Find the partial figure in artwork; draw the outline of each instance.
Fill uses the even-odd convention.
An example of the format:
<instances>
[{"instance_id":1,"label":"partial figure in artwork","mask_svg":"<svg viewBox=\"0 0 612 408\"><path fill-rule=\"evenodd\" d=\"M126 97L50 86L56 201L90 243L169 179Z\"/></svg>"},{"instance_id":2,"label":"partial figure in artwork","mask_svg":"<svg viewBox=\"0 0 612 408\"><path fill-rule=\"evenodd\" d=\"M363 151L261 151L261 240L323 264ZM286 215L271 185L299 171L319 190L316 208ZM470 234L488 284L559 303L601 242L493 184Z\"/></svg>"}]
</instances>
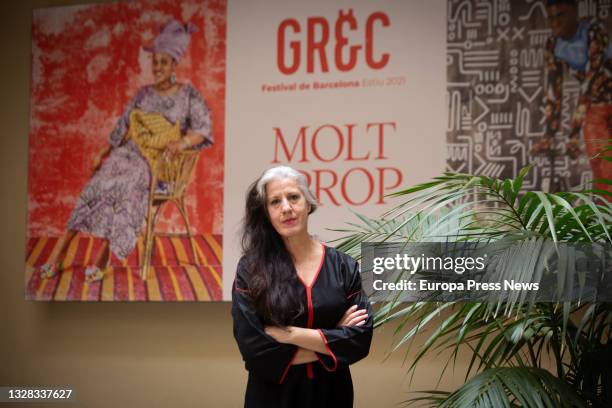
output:
<instances>
[{"instance_id":1,"label":"partial figure in artwork","mask_svg":"<svg viewBox=\"0 0 612 408\"><path fill-rule=\"evenodd\" d=\"M547 41L545 51L546 91L546 135L531 148L533 153L550 154L554 146L554 136L560 130L562 99L563 73L568 72L580 82L580 92L571 123L569 141L566 145L566 153L574 160L580 153L580 137L581 131L595 182L593 186L596 192L606 195L611 200L612 186L596 180L612 179L612 164L598 156L604 147L609 146L612 135L612 47L605 29L598 20L578 21L576 0L547 0L548 19L552 34Z\"/></svg>"},{"instance_id":2,"label":"partial figure in artwork","mask_svg":"<svg viewBox=\"0 0 612 408\"><path fill-rule=\"evenodd\" d=\"M104 248L91 265L86 267L85 274L88 281L102 280L110 265L110 251L120 259L124 259L132 252L143 229L151 187L151 169L156 167L160 160L170 160L186 149L200 149L213 145L210 111L202 95L191 84L176 81L175 68L187 51L191 36L198 29L190 23L182 24L174 20L166 24L152 46L143 48L152 54L152 65L153 83L142 87L128 104L110 136L109 145L97 160L94 174L82 191L67 223L67 232L62 238L57 252L39 271L43 278L52 277L60 271L68 248L79 231L105 239ZM162 182L154 188L165 188Z\"/></svg>"}]
</instances>

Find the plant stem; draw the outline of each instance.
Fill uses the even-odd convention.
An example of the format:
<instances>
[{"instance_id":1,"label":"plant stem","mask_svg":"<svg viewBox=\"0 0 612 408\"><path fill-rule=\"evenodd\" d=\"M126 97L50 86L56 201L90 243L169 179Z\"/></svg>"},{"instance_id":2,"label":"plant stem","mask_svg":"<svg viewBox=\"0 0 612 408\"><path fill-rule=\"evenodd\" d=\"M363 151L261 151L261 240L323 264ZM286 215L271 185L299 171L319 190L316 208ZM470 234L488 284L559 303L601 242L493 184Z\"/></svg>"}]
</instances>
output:
<instances>
[{"instance_id":1,"label":"plant stem","mask_svg":"<svg viewBox=\"0 0 612 408\"><path fill-rule=\"evenodd\" d=\"M561 345L558 333L558 327L553 327L553 342L552 347L554 352L557 370L557 375L559 379L564 380L564 373L560 348ZM556 313L555 315L555 321L556 319Z\"/></svg>"}]
</instances>

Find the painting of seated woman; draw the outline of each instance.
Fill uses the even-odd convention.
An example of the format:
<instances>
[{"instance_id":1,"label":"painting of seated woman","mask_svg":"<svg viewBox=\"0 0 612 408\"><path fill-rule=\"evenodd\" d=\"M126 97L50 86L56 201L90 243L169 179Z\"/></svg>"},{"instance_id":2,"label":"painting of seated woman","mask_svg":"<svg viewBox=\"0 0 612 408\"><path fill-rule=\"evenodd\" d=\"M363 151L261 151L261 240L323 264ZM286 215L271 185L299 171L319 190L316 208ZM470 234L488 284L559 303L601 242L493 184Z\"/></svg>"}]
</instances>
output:
<instances>
[{"instance_id":1,"label":"painting of seated woman","mask_svg":"<svg viewBox=\"0 0 612 408\"><path fill-rule=\"evenodd\" d=\"M34 12L29 165L27 252L26 257L26 299L56 301L201 301L222 300L223 171L225 52L225 7L223 3L158 1L39 9Z\"/></svg>"}]
</instances>

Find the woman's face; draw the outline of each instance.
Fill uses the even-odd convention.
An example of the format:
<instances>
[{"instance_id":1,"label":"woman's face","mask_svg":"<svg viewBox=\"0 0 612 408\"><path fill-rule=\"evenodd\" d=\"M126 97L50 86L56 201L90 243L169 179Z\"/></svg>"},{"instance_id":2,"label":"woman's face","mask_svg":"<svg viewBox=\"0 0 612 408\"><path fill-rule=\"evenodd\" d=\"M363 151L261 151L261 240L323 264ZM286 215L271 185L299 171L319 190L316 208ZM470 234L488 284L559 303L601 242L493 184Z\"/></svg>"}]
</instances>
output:
<instances>
[{"instance_id":1,"label":"woman's face","mask_svg":"<svg viewBox=\"0 0 612 408\"><path fill-rule=\"evenodd\" d=\"M267 199L266 206L271 223L281 237L286 238L307 234L307 224L310 205L306 200L296 181L290 178L269 181L266 186L266 193Z\"/></svg>"},{"instance_id":2,"label":"woman's face","mask_svg":"<svg viewBox=\"0 0 612 408\"><path fill-rule=\"evenodd\" d=\"M154 53L152 63L152 70L155 84L160 84L165 83L170 81L175 67L175 63L171 56L167 54L163 53Z\"/></svg>"}]
</instances>

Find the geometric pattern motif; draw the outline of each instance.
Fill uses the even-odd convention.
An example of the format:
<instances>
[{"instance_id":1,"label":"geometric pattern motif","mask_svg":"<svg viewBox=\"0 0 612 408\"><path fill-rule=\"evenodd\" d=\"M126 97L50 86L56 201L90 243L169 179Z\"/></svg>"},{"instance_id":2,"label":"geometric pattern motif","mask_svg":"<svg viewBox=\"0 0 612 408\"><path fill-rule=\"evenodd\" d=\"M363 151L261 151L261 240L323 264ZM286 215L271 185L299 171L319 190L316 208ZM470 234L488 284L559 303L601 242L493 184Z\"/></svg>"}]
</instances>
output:
<instances>
[{"instance_id":1,"label":"geometric pattern motif","mask_svg":"<svg viewBox=\"0 0 612 408\"><path fill-rule=\"evenodd\" d=\"M146 281L141 280L139 260L144 252L142 238L138 241L136 249L123 261L111 255L111 268L101 281L89 283L85 279L84 270L103 248L103 239L92 237L80 237L72 242L63 261L63 270L51 279L42 279L35 271L48 260L60 240L56 237L38 237L29 239L27 248L26 269L26 299L45 301L222 301L222 235L203 234L194 236L196 251L195 255L187 237L173 236L156 236L151 265ZM196 256L199 264L195 265Z\"/></svg>"}]
</instances>

